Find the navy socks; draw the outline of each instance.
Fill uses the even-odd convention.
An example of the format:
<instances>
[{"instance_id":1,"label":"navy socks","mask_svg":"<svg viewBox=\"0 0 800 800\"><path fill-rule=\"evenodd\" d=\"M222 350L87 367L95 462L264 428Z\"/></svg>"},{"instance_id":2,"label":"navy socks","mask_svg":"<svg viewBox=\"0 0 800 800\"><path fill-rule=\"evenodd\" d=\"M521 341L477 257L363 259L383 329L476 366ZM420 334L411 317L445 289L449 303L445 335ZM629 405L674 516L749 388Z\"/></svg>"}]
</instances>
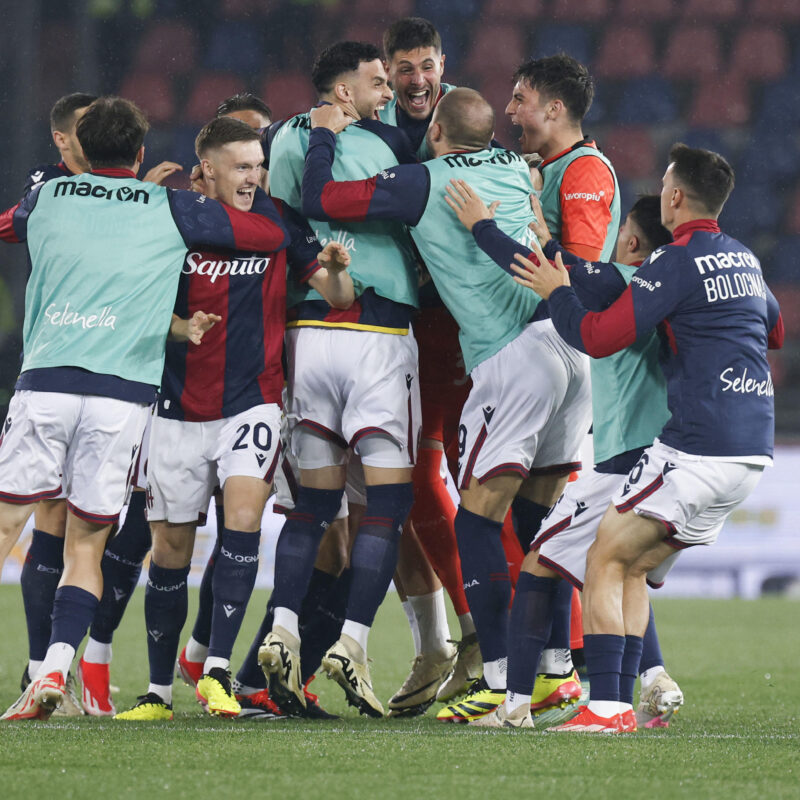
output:
<instances>
[{"instance_id":1,"label":"navy socks","mask_svg":"<svg viewBox=\"0 0 800 800\"><path fill-rule=\"evenodd\" d=\"M234 643L240 629L258 572L260 532L249 532L233 531L226 528L222 532L220 539L220 550L215 562L212 581L213 603L209 656L230 659Z\"/></svg>"},{"instance_id":2,"label":"navy socks","mask_svg":"<svg viewBox=\"0 0 800 800\"><path fill-rule=\"evenodd\" d=\"M465 593L476 629L484 663L507 657L508 608L511 595L511 588L507 562L501 541L502 523L478 515L459 507L454 523L462 569Z\"/></svg>"},{"instance_id":3,"label":"navy socks","mask_svg":"<svg viewBox=\"0 0 800 800\"><path fill-rule=\"evenodd\" d=\"M28 634L30 661L42 661L45 656L51 636L51 618L56 591L64 568L63 555L64 539L34 528L30 546L22 570L20 581Z\"/></svg>"},{"instance_id":4,"label":"navy socks","mask_svg":"<svg viewBox=\"0 0 800 800\"><path fill-rule=\"evenodd\" d=\"M622 663L627 637L608 634L584 634L584 651L590 685L590 701L620 701L620 676L622 669Z\"/></svg>"},{"instance_id":5,"label":"navy socks","mask_svg":"<svg viewBox=\"0 0 800 800\"><path fill-rule=\"evenodd\" d=\"M530 544L538 532L542 521L551 508L517 495L511 503L512 520L515 532L521 544L523 553L527 554L530 549Z\"/></svg>"},{"instance_id":6,"label":"navy socks","mask_svg":"<svg viewBox=\"0 0 800 800\"><path fill-rule=\"evenodd\" d=\"M639 672L639 667L642 654L642 647L643 641L642 637L629 635L625 637L625 647L621 664L620 683L620 701L632 705L633 701L634 689L635 682Z\"/></svg>"},{"instance_id":7,"label":"navy socks","mask_svg":"<svg viewBox=\"0 0 800 800\"><path fill-rule=\"evenodd\" d=\"M124 524L107 545L101 563L103 575L103 593L90 630L91 637L98 642L110 644L124 614L125 610L138 582L144 558L151 547L151 535L149 525L145 517L146 492L132 492Z\"/></svg>"},{"instance_id":8,"label":"navy socks","mask_svg":"<svg viewBox=\"0 0 800 800\"><path fill-rule=\"evenodd\" d=\"M643 646L639 671L640 673L657 666L664 666L664 662L656 629L653 607L651 603L649 613L649 621L643 639Z\"/></svg>"},{"instance_id":9,"label":"navy socks","mask_svg":"<svg viewBox=\"0 0 800 800\"><path fill-rule=\"evenodd\" d=\"M275 586L272 597L273 606L290 609L299 615L303 599L307 592L315 560L324 531L337 514L341 502L342 490L331 490L313 489L300 486L295 510L288 514L277 544L275 560Z\"/></svg>"},{"instance_id":10,"label":"navy socks","mask_svg":"<svg viewBox=\"0 0 800 800\"><path fill-rule=\"evenodd\" d=\"M522 571L517 582L509 623L507 691L525 695L532 694L538 666L542 653L549 640L556 598L564 581L553 578L544 578Z\"/></svg>"},{"instance_id":11,"label":"navy socks","mask_svg":"<svg viewBox=\"0 0 800 800\"><path fill-rule=\"evenodd\" d=\"M368 627L372 625L377 610L384 598L396 568L399 539L403 525L413 503L413 490L411 482L403 484L388 484L366 487L367 506L359 527L351 555L352 582L346 615L347 619Z\"/></svg>"},{"instance_id":12,"label":"navy socks","mask_svg":"<svg viewBox=\"0 0 800 800\"><path fill-rule=\"evenodd\" d=\"M190 567L170 569L160 567L151 560L145 594L145 616L151 683L162 686L171 686L178 652L180 635L188 612L188 596L187 579Z\"/></svg>"},{"instance_id":13,"label":"navy socks","mask_svg":"<svg viewBox=\"0 0 800 800\"><path fill-rule=\"evenodd\" d=\"M93 594L76 586L66 585L56 590L53 606L50 644L65 643L76 650L86 633L94 615L99 601Z\"/></svg>"}]
</instances>

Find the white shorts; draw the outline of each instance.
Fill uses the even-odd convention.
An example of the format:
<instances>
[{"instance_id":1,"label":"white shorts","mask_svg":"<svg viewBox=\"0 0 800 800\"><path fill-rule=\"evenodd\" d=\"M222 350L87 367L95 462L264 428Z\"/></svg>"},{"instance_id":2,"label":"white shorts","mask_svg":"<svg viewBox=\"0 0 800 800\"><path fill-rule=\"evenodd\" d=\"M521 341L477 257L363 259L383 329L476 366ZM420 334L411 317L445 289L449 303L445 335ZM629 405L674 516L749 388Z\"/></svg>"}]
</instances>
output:
<instances>
[{"instance_id":1,"label":"white shorts","mask_svg":"<svg viewBox=\"0 0 800 800\"><path fill-rule=\"evenodd\" d=\"M395 468L411 467L415 463L421 419L416 342L412 334L402 335L308 327L289 329L286 336L289 395L288 413L293 423L292 449L302 469L312 469L344 463L346 449L351 446L369 466ZM385 441L387 446L373 445L367 454L358 445L366 437L375 442ZM306 449L305 440L321 438L330 445L322 451L317 444Z\"/></svg>"},{"instance_id":2,"label":"white shorts","mask_svg":"<svg viewBox=\"0 0 800 800\"><path fill-rule=\"evenodd\" d=\"M625 475L599 473L593 470L581 472L576 480L568 483L564 491L543 521L540 528L531 545L531 550L539 550L539 560L542 565L552 569L579 589L583 589L588 551L595 539L600 522L609 506L611 498L624 482ZM647 575L647 583L654 588L660 588L664 582L664 578L680 553L676 552Z\"/></svg>"},{"instance_id":3,"label":"white shorts","mask_svg":"<svg viewBox=\"0 0 800 800\"><path fill-rule=\"evenodd\" d=\"M205 422L189 422L154 416L152 424L148 473L148 519L180 523L195 522L207 509L216 485L223 488L226 480L233 476L253 477L271 483L277 464L280 451L280 426L281 410L277 404L262 404L249 409L233 417Z\"/></svg>"},{"instance_id":4,"label":"white shorts","mask_svg":"<svg viewBox=\"0 0 800 800\"><path fill-rule=\"evenodd\" d=\"M101 524L115 524L125 500L134 462L138 453L148 409L148 405L99 396L23 390L13 396L0 440L0 500L17 504L35 503L39 500L66 497L70 511L84 520Z\"/></svg>"},{"instance_id":5,"label":"white shorts","mask_svg":"<svg viewBox=\"0 0 800 800\"><path fill-rule=\"evenodd\" d=\"M669 532L664 542L677 549L698 545L708 545L715 542L727 517L754 489L763 472L763 465L713 459L684 453L662 443L658 439L643 454L611 500L620 514L632 510L637 514L654 518L664 522Z\"/></svg>"},{"instance_id":6,"label":"white shorts","mask_svg":"<svg viewBox=\"0 0 800 800\"><path fill-rule=\"evenodd\" d=\"M459 488L467 489L473 476L481 483L496 475L516 473L525 478L530 472L580 469L579 455L581 444L589 427L591 392L587 357L565 343L557 334L550 319L529 324L516 338L497 353L474 368L471 374L473 385L462 411L459 429Z\"/></svg>"}]
</instances>

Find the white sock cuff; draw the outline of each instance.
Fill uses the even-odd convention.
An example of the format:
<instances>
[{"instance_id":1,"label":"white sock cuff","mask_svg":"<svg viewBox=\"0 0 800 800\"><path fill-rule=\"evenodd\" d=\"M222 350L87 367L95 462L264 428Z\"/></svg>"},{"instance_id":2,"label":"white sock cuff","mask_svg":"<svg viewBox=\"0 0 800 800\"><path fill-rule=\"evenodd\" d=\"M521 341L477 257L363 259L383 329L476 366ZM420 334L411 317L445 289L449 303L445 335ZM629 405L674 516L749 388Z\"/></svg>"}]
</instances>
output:
<instances>
[{"instance_id":1,"label":"white sock cuff","mask_svg":"<svg viewBox=\"0 0 800 800\"><path fill-rule=\"evenodd\" d=\"M283 607L276 607L274 613L273 629L276 627L281 627L298 640L300 639L298 614L290 609Z\"/></svg>"},{"instance_id":2,"label":"white sock cuff","mask_svg":"<svg viewBox=\"0 0 800 800\"><path fill-rule=\"evenodd\" d=\"M89 637L83 655L83 660L89 663L102 664L110 664L112 659L112 647L111 643L102 643Z\"/></svg>"}]
</instances>

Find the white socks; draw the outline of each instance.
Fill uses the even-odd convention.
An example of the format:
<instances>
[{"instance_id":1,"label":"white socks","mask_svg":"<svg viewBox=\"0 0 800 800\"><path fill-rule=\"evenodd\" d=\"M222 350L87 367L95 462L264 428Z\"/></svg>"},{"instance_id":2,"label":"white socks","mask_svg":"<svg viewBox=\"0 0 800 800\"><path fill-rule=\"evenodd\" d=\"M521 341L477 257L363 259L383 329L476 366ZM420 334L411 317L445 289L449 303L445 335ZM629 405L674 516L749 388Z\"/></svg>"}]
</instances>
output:
<instances>
[{"instance_id":1,"label":"white socks","mask_svg":"<svg viewBox=\"0 0 800 800\"><path fill-rule=\"evenodd\" d=\"M476 629L472 617L471 613L468 612L458 616L458 620L461 630L461 638L463 639L471 635L476 633Z\"/></svg>"},{"instance_id":2,"label":"white socks","mask_svg":"<svg viewBox=\"0 0 800 800\"><path fill-rule=\"evenodd\" d=\"M273 630L277 627L281 627L291 635L298 641L300 640L298 614L285 607L277 607L274 612Z\"/></svg>"},{"instance_id":3,"label":"white socks","mask_svg":"<svg viewBox=\"0 0 800 800\"><path fill-rule=\"evenodd\" d=\"M166 686L149 683L147 693L154 693L157 695L168 705L172 705L172 685Z\"/></svg>"},{"instance_id":4,"label":"white socks","mask_svg":"<svg viewBox=\"0 0 800 800\"><path fill-rule=\"evenodd\" d=\"M99 664L110 664L112 659L112 647L111 643L102 643L89 637L86 647L83 654L83 660L90 663Z\"/></svg>"},{"instance_id":5,"label":"white socks","mask_svg":"<svg viewBox=\"0 0 800 800\"><path fill-rule=\"evenodd\" d=\"M415 651L415 656L419 656L422 652L421 647L420 632L416 614L409 598L401 603L403 609L406 614L411 632Z\"/></svg>"},{"instance_id":6,"label":"white socks","mask_svg":"<svg viewBox=\"0 0 800 800\"><path fill-rule=\"evenodd\" d=\"M191 662L204 662L208 654L208 646L200 643L191 636L185 647L185 658Z\"/></svg>"},{"instance_id":7,"label":"white socks","mask_svg":"<svg viewBox=\"0 0 800 800\"><path fill-rule=\"evenodd\" d=\"M488 662L484 662L484 678L489 688L498 691L504 691L506 686L507 662L507 657Z\"/></svg>"},{"instance_id":8,"label":"white socks","mask_svg":"<svg viewBox=\"0 0 800 800\"><path fill-rule=\"evenodd\" d=\"M366 660L368 636L371 629L367 626L347 619L342 628L341 635L350 637L361 649Z\"/></svg>"},{"instance_id":9,"label":"white socks","mask_svg":"<svg viewBox=\"0 0 800 800\"><path fill-rule=\"evenodd\" d=\"M605 718L611 718L623 711L623 704L618 701L590 701L588 707L590 711L598 716Z\"/></svg>"},{"instance_id":10,"label":"white socks","mask_svg":"<svg viewBox=\"0 0 800 800\"><path fill-rule=\"evenodd\" d=\"M652 684L660 673L665 672L665 669L663 665L660 665L649 668L640 674L641 691L645 691Z\"/></svg>"},{"instance_id":11,"label":"white socks","mask_svg":"<svg viewBox=\"0 0 800 800\"><path fill-rule=\"evenodd\" d=\"M55 671L61 672L65 680L69 671L72 661L75 655L75 649L71 646L62 642L57 642L49 646L44 660L41 664L37 672L36 676L31 675L31 680L35 677L43 677Z\"/></svg>"},{"instance_id":12,"label":"white socks","mask_svg":"<svg viewBox=\"0 0 800 800\"><path fill-rule=\"evenodd\" d=\"M412 607L417 623L420 640L420 648L417 653L443 653L448 651L448 641L450 634L447 619L443 588L441 588L435 592L428 594L408 597L408 602Z\"/></svg>"},{"instance_id":13,"label":"white socks","mask_svg":"<svg viewBox=\"0 0 800 800\"><path fill-rule=\"evenodd\" d=\"M532 695L525 695L513 692L507 692L505 702L505 709L508 715L512 714L515 710L521 706L530 706L532 698Z\"/></svg>"},{"instance_id":14,"label":"white socks","mask_svg":"<svg viewBox=\"0 0 800 800\"><path fill-rule=\"evenodd\" d=\"M545 649L542 654L539 665L538 673L561 676L569 675L574 670L570 649L566 648L560 648L556 649Z\"/></svg>"},{"instance_id":15,"label":"white socks","mask_svg":"<svg viewBox=\"0 0 800 800\"><path fill-rule=\"evenodd\" d=\"M229 670L230 663L229 659L218 657L207 656L204 662L203 673L208 674L212 668L220 668L225 670Z\"/></svg>"}]
</instances>

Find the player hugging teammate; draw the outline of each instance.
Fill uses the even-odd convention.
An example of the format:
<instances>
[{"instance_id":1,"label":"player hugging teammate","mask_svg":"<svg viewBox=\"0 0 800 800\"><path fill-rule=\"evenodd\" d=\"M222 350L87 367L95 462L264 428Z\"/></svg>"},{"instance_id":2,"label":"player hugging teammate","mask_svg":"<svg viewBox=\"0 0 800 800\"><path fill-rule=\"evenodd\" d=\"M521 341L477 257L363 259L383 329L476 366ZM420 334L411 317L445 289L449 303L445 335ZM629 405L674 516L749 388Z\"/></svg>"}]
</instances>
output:
<instances>
[{"instance_id":1,"label":"player hugging teammate","mask_svg":"<svg viewBox=\"0 0 800 800\"><path fill-rule=\"evenodd\" d=\"M623 221L614 167L582 129L595 89L587 69L565 54L521 64L506 113L520 129L523 154L541 159L533 177L524 158L493 140L495 112L478 92L442 83L445 60L438 33L428 21L408 17L386 30L383 54L371 43L339 42L322 51L311 70L319 105L272 125L268 106L246 94L230 98L197 137L191 192L157 185L180 166L167 161L138 182L147 122L133 103L74 94L54 107L52 133L64 161L33 171L23 200L0 216L0 239L27 243L32 267L26 297L23 364L0 441L0 558L5 558L34 510L36 525L23 587L31 650L22 695L2 716L8 720L42 719L70 706L71 663L89 626L93 632L80 666L83 709L93 715L115 714L109 683L110 644L148 549L152 548L145 599L150 685L121 720L170 720L175 662L208 714L244 718L328 717L307 687L320 665L362 714L384 717L367 659L369 631L393 577L410 621L416 653L410 674L389 702L389 716L422 715L436 699L448 701L436 718L482 726L616 733L668 724L684 697L665 670L645 584L660 585L681 549L714 542L727 516L752 490L772 456L773 400L766 349L782 345L782 319L753 253L718 229L717 218L733 187L733 170L714 152L674 146L659 197L641 198ZM275 587L261 630L234 681L229 661L257 573L261 519L275 478L286 518L276 551ZM218 540L204 577L200 610L191 639L179 655L194 534L215 492L219 500ZM148 417L152 416L146 485L148 526L136 513L106 546L124 504ZM571 648L580 648L581 614L572 587L585 593L584 649L591 694L585 706ZM591 425L595 466L568 483ZM462 640L453 647L444 613L445 588L458 614ZM455 507L442 477L448 469L460 495ZM641 673L642 694L635 714L632 687ZM143 511L142 492L128 506Z\"/></svg>"}]
</instances>

